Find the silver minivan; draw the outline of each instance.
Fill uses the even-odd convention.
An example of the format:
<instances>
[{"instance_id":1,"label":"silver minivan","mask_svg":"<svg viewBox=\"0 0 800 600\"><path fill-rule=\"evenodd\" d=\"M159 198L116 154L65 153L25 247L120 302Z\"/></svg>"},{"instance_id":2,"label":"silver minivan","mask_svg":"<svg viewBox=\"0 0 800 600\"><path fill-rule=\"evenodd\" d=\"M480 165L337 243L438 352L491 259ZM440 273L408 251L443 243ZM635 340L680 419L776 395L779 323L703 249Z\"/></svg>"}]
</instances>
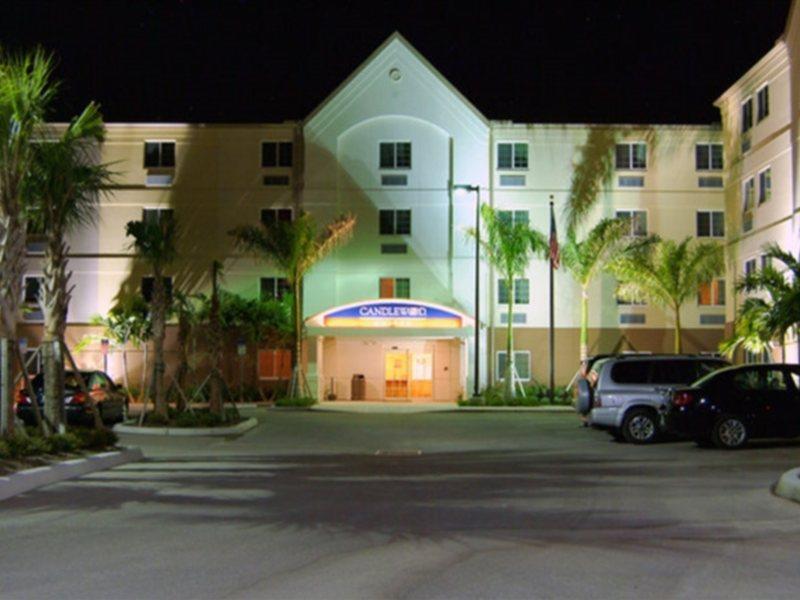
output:
<instances>
[{"instance_id":1,"label":"silver minivan","mask_svg":"<svg viewBox=\"0 0 800 600\"><path fill-rule=\"evenodd\" d=\"M614 436L636 444L647 444L657 440L662 430L659 410L667 401L669 388L688 385L706 374L729 365L727 361L716 357L704 355L619 355L601 358L592 363L586 376L578 381L577 411L586 417L588 424L594 427L607 430Z\"/></svg>"}]
</instances>

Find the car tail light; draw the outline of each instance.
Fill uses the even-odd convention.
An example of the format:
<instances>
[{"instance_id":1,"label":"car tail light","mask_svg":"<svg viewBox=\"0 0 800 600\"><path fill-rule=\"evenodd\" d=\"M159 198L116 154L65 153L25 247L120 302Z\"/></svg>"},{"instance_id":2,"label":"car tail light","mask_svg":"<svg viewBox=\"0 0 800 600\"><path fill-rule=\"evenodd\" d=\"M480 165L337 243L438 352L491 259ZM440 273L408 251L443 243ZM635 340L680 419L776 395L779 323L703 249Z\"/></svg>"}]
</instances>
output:
<instances>
[{"instance_id":1,"label":"car tail light","mask_svg":"<svg viewBox=\"0 0 800 600\"><path fill-rule=\"evenodd\" d=\"M695 398L692 392L687 391L675 392L672 399L672 405L679 407L683 407L688 406L694 403Z\"/></svg>"},{"instance_id":2,"label":"car tail light","mask_svg":"<svg viewBox=\"0 0 800 600\"><path fill-rule=\"evenodd\" d=\"M81 391L79 391L74 394L71 401L70 400L70 404L84 404L86 400L86 395Z\"/></svg>"},{"instance_id":3,"label":"car tail light","mask_svg":"<svg viewBox=\"0 0 800 600\"><path fill-rule=\"evenodd\" d=\"M602 407L602 402L601 395L597 393L595 393L593 398L592 405L594 408L598 408Z\"/></svg>"},{"instance_id":4,"label":"car tail light","mask_svg":"<svg viewBox=\"0 0 800 600\"><path fill-rule=\"evenodd\" d=\"M16 403L19 405L30 405L30 400L27 394L24 390L19 390L17 395L17 399Z\"/></svg>"}]
</instances>

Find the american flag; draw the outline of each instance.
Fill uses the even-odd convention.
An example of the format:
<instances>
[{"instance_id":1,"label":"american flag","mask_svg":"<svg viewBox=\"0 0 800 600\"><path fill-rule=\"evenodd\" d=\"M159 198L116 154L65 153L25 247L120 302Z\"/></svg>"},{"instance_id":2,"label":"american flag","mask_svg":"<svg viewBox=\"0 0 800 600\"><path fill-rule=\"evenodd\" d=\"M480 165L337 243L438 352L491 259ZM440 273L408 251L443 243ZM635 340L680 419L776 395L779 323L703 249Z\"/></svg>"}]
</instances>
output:
<instances>
[{"instance_id":1,"label":"american flag","mask_svg":"<svg viewBox=\"0 0 800 600\"><path fill-rule=\"evenodd\" d=\"M550 206L550 214L551 218L550 223L549 252L549 259L553 268L558 269L560 265L560 251L557 236L555 216L554 215L553 203L551 201Z\"/></svg>"}]
</instances>

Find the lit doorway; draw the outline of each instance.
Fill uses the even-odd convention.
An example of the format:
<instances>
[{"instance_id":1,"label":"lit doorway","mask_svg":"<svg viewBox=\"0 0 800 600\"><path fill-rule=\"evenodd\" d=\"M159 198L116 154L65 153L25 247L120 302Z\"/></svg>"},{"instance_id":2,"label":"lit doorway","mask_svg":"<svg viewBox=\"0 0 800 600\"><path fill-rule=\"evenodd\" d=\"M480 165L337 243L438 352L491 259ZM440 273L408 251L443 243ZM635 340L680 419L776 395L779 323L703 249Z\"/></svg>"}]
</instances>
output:
<instances>
[{"instance_id":1,"label":"lit doorway","mask_svg":"<svg viewBox=\"0 0 800 600\"><path fill-rule=\"evenodd\" d=\"M385 399L431 399L433 395L433 354L429 352L416 353L405 350L385 352Z\"/></svg>"}]
</instances>

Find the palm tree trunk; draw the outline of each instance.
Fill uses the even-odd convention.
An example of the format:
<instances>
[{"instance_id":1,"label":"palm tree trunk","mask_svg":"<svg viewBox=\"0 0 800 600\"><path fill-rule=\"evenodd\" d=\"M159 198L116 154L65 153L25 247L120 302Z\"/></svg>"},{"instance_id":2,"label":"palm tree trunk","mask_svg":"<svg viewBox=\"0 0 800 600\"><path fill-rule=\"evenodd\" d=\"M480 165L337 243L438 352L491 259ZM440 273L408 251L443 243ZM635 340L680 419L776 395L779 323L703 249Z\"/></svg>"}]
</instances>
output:
<instances>
[{"instance_id":1,"label":"palm tree trunk","mask_svg":"<svg viewBox=\"0 0 800 600\"><path fill-rule=\"evenodd\" d=\"M153 372L154 410L158 416L166 418L168 414L164 385L164 375L165 369L164 352L166 306L167 301L162 274L159 268L154 271L153 302L153 336L154 358Z\"/></svg>"},{"instance_id":2,"label":"palm tree trunk","mask_svg":"<svg viewBox=\"0 0 800 600\"><path fill-rule=\"evenodd\" d=\"M211 307L209 317L211 371L209 398L209 412L223 416L223 403L221 382L222 330L220 320L220 310L218 280L219 263L215 261L212 267L212 288Z\"/></svg>"},{"instance_id":3,"label":"palm tree trunk","mask_svg":"<svg viewBox=\"0 0 800 600\"><path fill-rule=\"evenodd\" d=\"M682 351L682 343L680 311L680 304L674 307L675 318L674 335L674 350L675 354L680 354Z\"/></svg>"},{"instance_id":4,"label":"palm tree trunk","mask_svg":"<svg viewBox=\"0 0 800 600\"><path fill-rule=\"evenodd\" d=\"M508 308L507 329L506 352L506 367L504 375L505 380L504 385L504 399L511 399L515 397L515 380L516 372L514 362L513 323L514 291L514 278L506 278L506 287L508 291Z\"/></svg>"},{"instance_id":5,"label":"palm tree trunk","mask_svg":"<svg viewBox=\"0 0 800 600\"><path fill-rule=\"evenodd\" d=\"M304 382L305 382L302 365L302 279L296 276L292 280L293 298L294 347L292 358L292 377L289 389L289 397L299 398L304 396L308 391L305 387Z\"/></svg>"},{"instance_id":6,"label":"palm tree trunk","mask_svg":"<svg viewBox=\"0 0 800 600\"><path fill-rule=\"evenodd\" d=\"M69 301L67 262L67 248L63 240L63 233L55 228L50 234L45 255L44 274L45 278L40 301L44 319L44 328L42 350L44 377L44 403L45 415L55 432L62 431L65 418L64 397L64 359L62 351L66 326L66 314Z\"/></svg>"},{"instance_id":7,"label":"palm tree trunk","mask_svg":"<svg viewBox=\"0 0 800 600\"><path fill-rule=\"evenodd\" d=\"M582 364L586 363L588 356L588 288L584 285L581 289L581 307L580 342L580 360Z\"/></svg>"},{"instance_id":8,"label":"palm tree trunk","mask_svg":"<svg viewBox=\"0 0 800 600\"><path fill-rule=\"evenodd\" d=\"M22 281L25 253L25 224L20 219L20 213L8 211L0 217L0 279L0 434L12 433L14 429L13 370L11 345L16 343L17 320L22 293ZM10 194L11 190L0 187L3 194Z\"/></svg>"}]
</instances>

